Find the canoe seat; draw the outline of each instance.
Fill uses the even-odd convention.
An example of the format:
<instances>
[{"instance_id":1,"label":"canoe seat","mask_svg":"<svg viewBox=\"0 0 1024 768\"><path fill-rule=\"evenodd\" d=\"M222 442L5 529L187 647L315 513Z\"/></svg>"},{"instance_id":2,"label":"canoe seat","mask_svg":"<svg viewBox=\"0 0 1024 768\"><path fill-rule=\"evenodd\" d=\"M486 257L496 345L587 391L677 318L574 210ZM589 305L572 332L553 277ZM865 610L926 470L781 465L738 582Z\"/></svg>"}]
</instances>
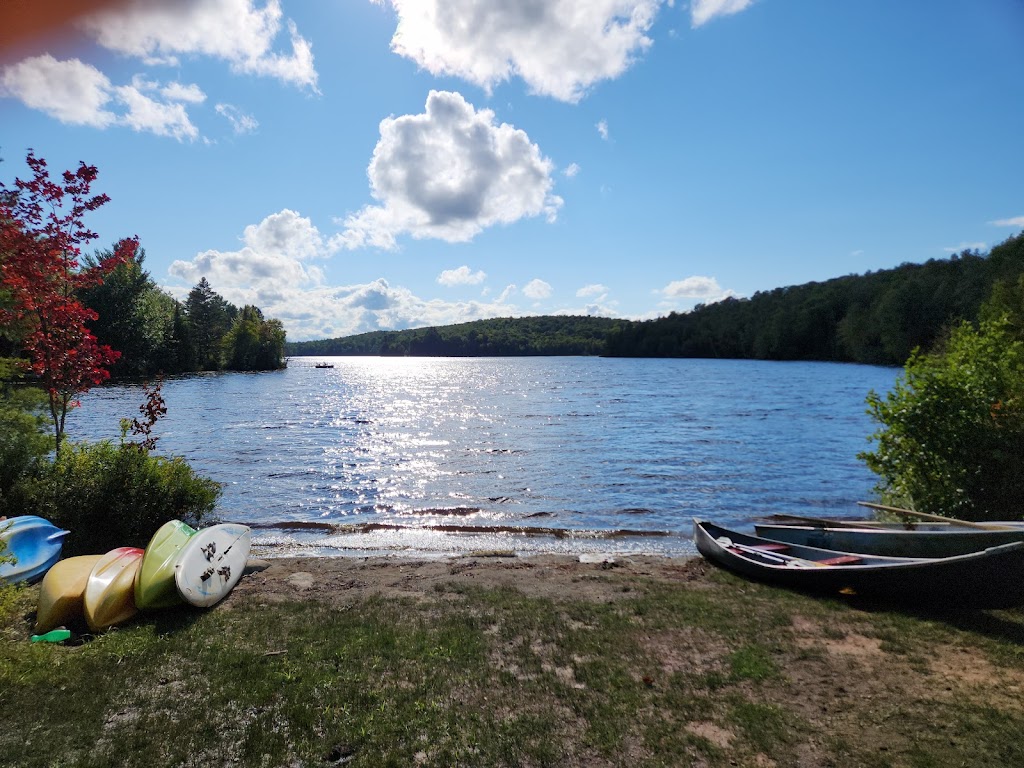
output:
<instances>
[{"instance_id":1,"label":"canoe seat","mask_svg":"<svg viewBox=\"0 0 1024 768\"><path fill-rule=\"evenodd\" d=\"M862 561L862 558L854 555L843 555L835 557L816 561L818 563L822 565L844 565L857 563Z\"/></svg>"},{"instance_id":2,"label":"canoe seat","mask_svg":"<svg viewBox=\"0 0 1024 768\"><path fill-rule=\"evenodd\" d=\"M765 543L763 544L756 544L751 546L752 549L768 552L783 552L789 550L791 546L780 543Z\"/></svg>"}]
</instances>

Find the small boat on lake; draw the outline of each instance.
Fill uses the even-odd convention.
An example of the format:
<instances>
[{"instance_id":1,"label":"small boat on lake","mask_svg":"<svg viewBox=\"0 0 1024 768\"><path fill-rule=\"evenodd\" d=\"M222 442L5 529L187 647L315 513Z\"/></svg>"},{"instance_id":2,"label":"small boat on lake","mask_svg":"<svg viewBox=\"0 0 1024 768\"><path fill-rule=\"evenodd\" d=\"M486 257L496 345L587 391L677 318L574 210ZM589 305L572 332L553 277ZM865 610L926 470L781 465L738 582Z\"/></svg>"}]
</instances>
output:
<instances>
[{"instance_id":1,"label":"small boat on lake","mask_svg":"<svg viewBox=\"0 0 1024 768\"><path fill-rule=\"evenodd\" d=\"M1024 542L1024 526L1020 523L992 523L988 529L962 527L956 524L928 522L922 523L889 524L864 521L857 528L850 524L828 525L790 523L774 521L770 523L754 523L757 536L792 544L846 552L894 557L925 558L948 557L970 553L1013 542Z\"/></svg>"},{"instance_id":2,"label":"small boat on lake","mask_svg":"<svg viewBox=\"0 0 1024 768\"><path fill-rule=\"evenodd\" d=\"M317 363L314 368L321 369L330 369L335 367L334 364L326 363Z\"/></svg>"},{"instance_id":3,"label":"small boat on lake","mask_svg":"<svg viewBox=\"0 0 1024 768\"><path fill-rule=\"evenodd\" d=\"M951 608L1003 608L1024 604L1024 541L1009 543L966 554L940 558L905 558L868 555L803 546L736 532L708 522L694 519L694 540L698 550L710 562L752 579L798 590L831 594L855 595L912 605L926 604Z\"/></svg>"}]
</instances>

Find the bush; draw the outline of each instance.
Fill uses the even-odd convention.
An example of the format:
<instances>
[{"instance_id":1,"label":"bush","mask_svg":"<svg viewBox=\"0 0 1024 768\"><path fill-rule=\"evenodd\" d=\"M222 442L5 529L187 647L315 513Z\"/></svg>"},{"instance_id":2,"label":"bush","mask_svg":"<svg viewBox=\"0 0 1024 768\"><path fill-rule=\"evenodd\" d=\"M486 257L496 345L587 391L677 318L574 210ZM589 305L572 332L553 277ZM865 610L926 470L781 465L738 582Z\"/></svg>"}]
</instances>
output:
<instances>
[{"instance_id":1,"label":"bush","mask_svg":"<svg viewBox=\"0 0 1024 768\"><path fill-rule=\"evenodd\" d=\"M45 432L46 422L39 410L45 400L45 395L40 390L11 383L0 382L0 516L13 516L22 514L19 509L8 503L13 488L24 479L32 476L44 462L53 445L53 438ZM3 361L0 361L0 376L4 372Z\"/></svg>"},{"instance_id":2,"label":"bush","mask_svg":"<svg viewBox=\"0 0 1024 768\"><path fill-rule=\"evenodd\" d=\"M159 526L170 519L180 519L191 525L199 525L212 511L221 492L219 483L196 474L183 459L156 456L132 443L116 444L105 442L67 444L55 459L40 470L36 478L19 484L23 513L40 515L71 531L65 543L64 555L99 554L121 546L144 547Z\"/></svg>"},{"instance_id":3,"label":"bush","mask_svg":"<svg viewBox=\"0 0 1024 768\"><path fill-rule=\"evenodd\" d=\"M895 387L884 399L873 392L868 397L869 413L884 426L871 437L877 442L876 450L859 455L881 479L876 489L884 497L923 512L971 520L1018 519L1024 516L1024 486L1020 482L1021 459L1024 455L1024 342L1016 337L1005 317L983 321L978 330L966 322L952 330L944 345L931 354L913 353Z\"/></svg>"}]
</instances>

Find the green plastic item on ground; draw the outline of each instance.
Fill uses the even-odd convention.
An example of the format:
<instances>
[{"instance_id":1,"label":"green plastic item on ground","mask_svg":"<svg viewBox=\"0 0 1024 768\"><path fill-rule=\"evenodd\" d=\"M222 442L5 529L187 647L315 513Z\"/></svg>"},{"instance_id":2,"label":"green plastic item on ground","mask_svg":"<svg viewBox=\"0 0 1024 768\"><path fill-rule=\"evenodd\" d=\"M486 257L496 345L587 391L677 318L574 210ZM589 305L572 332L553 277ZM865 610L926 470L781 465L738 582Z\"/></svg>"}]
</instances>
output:
<instances>
[{"instance_id":1,"label":"green plastic item on ground","mask_svg":"<svg viewBox=\"0 0 1024 768\"><path fill-rule=\"evenodd\" d=\"M31 636L31 642L35 643L38 642L59 643L70 639L71 635L71 631L66 629L55 629L43 634Z\"/></svg>"}]
</instances>

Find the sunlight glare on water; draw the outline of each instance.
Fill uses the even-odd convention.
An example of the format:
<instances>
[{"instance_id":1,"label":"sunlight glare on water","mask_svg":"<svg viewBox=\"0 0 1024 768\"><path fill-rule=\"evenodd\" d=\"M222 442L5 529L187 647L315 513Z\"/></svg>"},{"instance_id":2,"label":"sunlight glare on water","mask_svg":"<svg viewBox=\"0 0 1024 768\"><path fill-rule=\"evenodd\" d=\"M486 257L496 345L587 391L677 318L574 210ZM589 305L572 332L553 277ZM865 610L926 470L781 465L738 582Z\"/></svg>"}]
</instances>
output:
<instances>
[{"instance_id":1,"label":"sunlight glare on water","mask_svg":"<svg viewBox=\"0 0 1024 768\"><path fill-rule=\"evenodd\" d=\"M728 525L746 525L755 517L782 511L824 515L855 514L854 501L869 494L874 478L856 458L873 428L863 402L868 390L888 391L898 373L894 369L816 363L692 360L627 360L590 358L355 358L328 358L335 367L315 369L313 359L293 358L285 371L260 374L210 374L169 379L163 386L169 416L158 425L158 452L184 456L196 470L225 484L218 516L259 526L257 542L268 547L302 547L315 552L441 552L487 548L539 551L640 551L672 554L689 552L690 517L700 516ZM73 438L116 438L118 419L133 414L144 397L138 384L94 389L68 426Z\"/></svg>"}]
</instances>

